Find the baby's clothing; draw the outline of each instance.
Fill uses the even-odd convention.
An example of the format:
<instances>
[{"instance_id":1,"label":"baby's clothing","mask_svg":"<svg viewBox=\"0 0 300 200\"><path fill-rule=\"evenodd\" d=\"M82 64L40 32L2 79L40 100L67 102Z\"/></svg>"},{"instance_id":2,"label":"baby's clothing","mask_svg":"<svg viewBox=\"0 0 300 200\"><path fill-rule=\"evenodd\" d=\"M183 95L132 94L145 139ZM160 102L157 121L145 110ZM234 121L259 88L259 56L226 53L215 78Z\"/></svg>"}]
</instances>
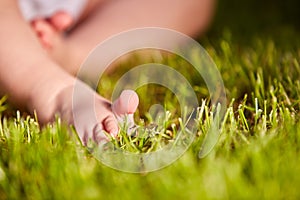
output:
<instances>
[{"instance_id":1,"label":"baby's clothing","mask_svg":"<svg viewBox=\"0 0 300 200\"><path fill-rule=\"evenodd\" d=\"M64 11L71 15L76 21L79 18L82 13L84 8L85 8L87 1L88 0L18 0L19 6L24 18L29 21L38 18L46 18L51 16L55 13L59 11Z\"/></svg>"}]
</instances>

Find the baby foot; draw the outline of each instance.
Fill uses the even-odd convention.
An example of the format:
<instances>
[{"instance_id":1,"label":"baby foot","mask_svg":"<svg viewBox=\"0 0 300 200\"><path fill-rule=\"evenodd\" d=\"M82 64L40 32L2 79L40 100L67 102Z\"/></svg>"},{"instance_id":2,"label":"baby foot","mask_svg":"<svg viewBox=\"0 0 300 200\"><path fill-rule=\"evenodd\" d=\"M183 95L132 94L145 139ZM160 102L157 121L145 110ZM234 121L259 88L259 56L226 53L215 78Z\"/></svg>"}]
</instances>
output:
<instances>
[{"instance_id":1,"label":"baby foot","mask_svg":"<svg viewBox=\"0 0 300 200\"><path fill-rule=\"evenodd\" d=\"M122 123L126 122L128 127L128 131L130 131L135 125L133 115L137 108L139 103L139 99L137 93L132 90L123 90L121 94L118 99L115 100L111 106L112 111L116 118L118 123ZM107 132L110 132L112 136L116 137L119 130L119 128L115 126L115 120L108 117L106 122L105 120L106 127L103 128L106 130L111 130ZM98 134L96 138L94 138L97 143L102 142L100 141L106 142L108 138L104 135L99 134L99 130L96 130L94 134Z\"/></svg>"},{"instance_id":2,"label":"baby foot","mask_svg":"<svg viewBox=\"0 0 300 200\"><path fill-rule=\"evenodd\" d=\"M63 119L71 124L74 124L79 137L83 144L86 145L91 140L99 144L107 142L108 139L104 132L104 131L115 137L116 137L119 131L118 120L127 115L131 115L131 121L134 125L133 114L135 112L139 102L137 94L133 91L129 90L124 90L116 101L112 104L107 100L97 94L90 88L79 80L75 87L70 87L60 92L58 100L56 102L60 114Z\"/></svg>"},{"instance_id":3,"label":"baby foot","mask_svg":"<svg viewBox=\"0 0 300 200\"><path fill-rule=\"evenodd\" d=\"M55 14L48 18L38 18L31 21L31 25L33 29L36 33L43 47L48 50L54 47L57 42L59 37L73 25L74 21L72 16L66 12L62 11L59 11L55 13Z\"/></svg>"},{"instance_id":4,"label":"baby foot","mask_svg":"<svg viewBox=\"0 0 300 200\"><path fill-rule=\"evenodd\" d=\"M64 37L64 32L72 26L72 20L71 16L64 13L59 12L49 18L45 19L41 18L39 19L35 19L30 23L37 36L39 40L41 45L51 58L51 59L68 72L73 75L75 75L77 71L74 70L74 67L70 67L69 60L71 59L69 56L69 52L67 49Z\"/></svg>"}]
</instances>

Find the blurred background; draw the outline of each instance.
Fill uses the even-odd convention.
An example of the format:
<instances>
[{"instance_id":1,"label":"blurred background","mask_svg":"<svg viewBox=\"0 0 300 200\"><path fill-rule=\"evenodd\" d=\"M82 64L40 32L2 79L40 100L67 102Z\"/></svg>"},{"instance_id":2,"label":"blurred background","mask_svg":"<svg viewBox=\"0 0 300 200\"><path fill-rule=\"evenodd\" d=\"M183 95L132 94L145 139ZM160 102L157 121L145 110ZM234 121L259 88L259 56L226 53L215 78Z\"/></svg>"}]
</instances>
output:
<instances>
[{"instance_id":1,"label":"blurred background","mask_svg":"<svg viewBox=\"0 0 300 200\"><path fill-rule=\"evenodd\" d=\"M216 14L208 34L210 37L214 36L219 37L223 34L224 30L230 30L234 38L243 42L247 42L247 39L257 36L276 37L290 34L290 32L300 32L300 0L266 0L262 1L258 0L218 0L217 5Z\"/></svg>"}]
</instances>

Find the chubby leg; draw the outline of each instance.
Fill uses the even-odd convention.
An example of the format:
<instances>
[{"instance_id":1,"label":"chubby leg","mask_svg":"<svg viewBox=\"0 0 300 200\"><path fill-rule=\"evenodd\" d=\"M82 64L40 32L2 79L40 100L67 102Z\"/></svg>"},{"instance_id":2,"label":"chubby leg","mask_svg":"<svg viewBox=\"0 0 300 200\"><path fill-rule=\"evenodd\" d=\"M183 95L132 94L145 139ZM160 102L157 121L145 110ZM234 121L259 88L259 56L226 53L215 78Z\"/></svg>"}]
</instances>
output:
<instances>
[{"instance_id":1,"label":"chubby leg","mask_svg":"<svg viewBox=\"0 0 300 200\"><path fill-rule=\"evenodd\" d=\"M65 52L54 57L70 74L76 74L82 62L93 48L101 42L113 35L129 29L147 27L160 27L173 29L193 37L205 31L208 26L213 14L214 2L213 0L188 0L184 1L180 0L154 0L150 1L130 0L117 0L113 1L104 1L97 5L91 12L88 17L79 24L75 28L63 41L62 45L58 45L57 49L63 48ZM54 50L54 52L59 50Z\"/></svg>"},{"instance_id":2,"label":"chubby leg","mask_svg":"<svg viewBox=\"0 0 300 200\"><path fill-rule=\"evenodd\" d=\"M74 115L76 115L77 121L76 125L81 139L84 144L86 144L88 138L93 138L97 141L101 140L103 141L107 139L104 134L100 134L103 130L112 134L112 135L116 135L118 131L118 127L117 124L122 122L126 119L129 126L134 126L133 113L136 111L139 101L137 94L133 91L129 90L124 90L116 101L111 106L110 102L100 96L97 95L89 88L83 84L80 86L83 93L76 101L76 105L73 104L72 113L71 110L72 103L66 100L72 96L71 91L73 90L73 86L64 90L59 95L61 100L58 104L60 110L63 118L68 120L70 124L74 124ZM45 50L51 51L53 44L57 44L55 40L59 40L63 29L56 28L56 26L63 26L67 27L69 24L64 22L69 22L67 13L59 16L54 15L50 18L61 18L66 20L58 21L53 25L51 21L44 19L36 19L32 22L32 26ZM102 115L106 113L103 111L113 112L114 115L108 115L103 119ZM97 129L93 128L96 124ZM94 115L98 119L93 118ZM95 102L95 105L92 103Z\"/></svg>"},{"instance_id":3,"label":"chubby leg","mask_svg":"<svg viewBox=\"0 0 300 200\"><path fill-rule=\"evenodd\" d=\"M74 121L73 114L75 110L79 110L82 116L89 116L85 108L87 105L85 100L95 99L94 104L96 118L97 120L92 123L85 118L79 121L79 126L83 128L78 130L80 138L84 143L84 138L93 136L93 131L89 128L101 123L101 128L114 135L118 129L118 125L114 114L112 111L111 103L97 94L86 85L82 83L83 91L86 91L87 96L81 96L77 100L75 106L73 103L73 93L74 85L77 80L58 65L52 61L41 47L32 30L21 16L15 1L7 0L2 0L0 3L0 26L5 27L2 31L0 37L0 71L0 95L7 94L10 102L21 108L26 109L32 113L36 111L40 122L45 123L49 122L54 119L55 114L60 114L63 120L73 124ZM125 102L138 103L138 101L132 101L131 98L137 98L134 93L123 98L123 94L118 101ZM118 110L133 113L137 106L126 108L127 104L118 105L126 107ZM6 50L9 46L10 51Z\"/></svg>"}]
</instances>

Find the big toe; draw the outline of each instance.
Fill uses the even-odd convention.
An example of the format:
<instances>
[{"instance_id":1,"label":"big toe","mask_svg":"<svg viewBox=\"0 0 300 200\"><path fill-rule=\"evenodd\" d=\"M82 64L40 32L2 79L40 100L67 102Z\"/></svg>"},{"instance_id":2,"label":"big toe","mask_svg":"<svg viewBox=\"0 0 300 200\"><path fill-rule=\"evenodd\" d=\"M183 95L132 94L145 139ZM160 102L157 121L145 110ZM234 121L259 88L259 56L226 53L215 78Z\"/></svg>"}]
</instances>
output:
<instances>
[{"instance_id":1,"label":"big toe","mask_svg":"<svg viewBox=\"0 0 300 200\"><path fill-rule=\"evenodd\" d=\"M59 11L54 14L54 15L50 17L50 21L53 26L59 31L64 31L71 27L74 21L72 16L66 12L62 11Z\"/></svg>"},{"instance_id":2,"label":"big toe","mask_svg":"<svg viewBox=\"0 0 300 200\"><path fill-rule=\"evenodd\" d=\"M139 102L139 100L138 96L136 92L132 90L123 90L119 98L113 103L112 108L113 110L116 115L133 114L136 110L138 106Z\"/></svg>"}]
</instances>

